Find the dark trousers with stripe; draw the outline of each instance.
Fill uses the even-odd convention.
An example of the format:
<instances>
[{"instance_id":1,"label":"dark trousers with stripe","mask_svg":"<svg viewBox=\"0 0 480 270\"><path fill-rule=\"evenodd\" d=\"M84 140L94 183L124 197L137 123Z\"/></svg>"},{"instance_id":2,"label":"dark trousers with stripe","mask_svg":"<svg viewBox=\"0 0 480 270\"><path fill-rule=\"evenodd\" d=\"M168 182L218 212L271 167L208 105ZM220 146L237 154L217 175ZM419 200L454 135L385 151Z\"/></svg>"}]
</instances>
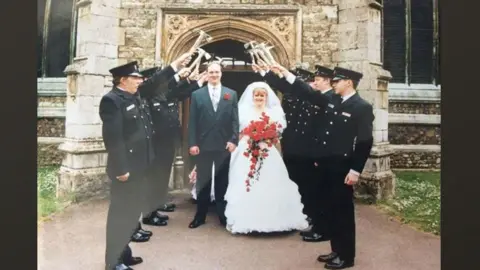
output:
<instances>
[{"instance_id":1,"label":"dark trousers with stripe","mask_svg":"<svg viewBox=\"0 0 480 270\"><path fill-rule=\"evenodd\" d=\"M338 253L342 260L353 261L355 257L356 250L355 219L354 204L353 187L349 185L345 184L345 176L349 173L351 163L349 159L333 157L329 157L316 161L319 164L317 172L320 179L318 187L321 191L317 199L318 209L315 219L320 225L322 221L326 221L323 228L318 228L325 230L329 233L332 252Z\"/></svg>"}]
</instances>

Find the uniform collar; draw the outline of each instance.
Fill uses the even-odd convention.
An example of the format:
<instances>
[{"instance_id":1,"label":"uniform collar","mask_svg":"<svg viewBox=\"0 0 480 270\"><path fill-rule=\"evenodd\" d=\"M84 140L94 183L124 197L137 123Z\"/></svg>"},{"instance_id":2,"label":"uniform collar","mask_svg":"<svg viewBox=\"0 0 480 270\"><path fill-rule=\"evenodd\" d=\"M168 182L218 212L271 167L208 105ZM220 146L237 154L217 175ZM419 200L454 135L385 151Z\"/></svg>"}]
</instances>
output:
<instances>
[{"instance_id":1,"label":"uniform collar","mask_svg":"<svg viewBox=\"0 0 480 270\"><path fill-rule=\"evenodd\" d=\"M115 92L126 98L133 98L137 97L138 92L138 90L136 94L132 94L121 88L117 86L114 87Z\"/></svg>"},{"instance_id":2,"label":"uniform collar","mask_svg":"<svg viewBox=\"0 0 480 270\"><path fill-rule=\"evenodd\" d=\"M322 91L321 89L321 93L324 94L332 90L332 88L325 90Z\"/></svg>"},{"instance_id":3,"label":"uniform collar","mask_svg":"<svg viewBox=\"0 0 480 270\"><path fill-rule=\"evenodd\" d=\"M357 93L358 92L354 91L353 92L346 96L342 96L341 99L342 97L342 102L345 102L346 101Z\"/></svg>"}]
</instances>

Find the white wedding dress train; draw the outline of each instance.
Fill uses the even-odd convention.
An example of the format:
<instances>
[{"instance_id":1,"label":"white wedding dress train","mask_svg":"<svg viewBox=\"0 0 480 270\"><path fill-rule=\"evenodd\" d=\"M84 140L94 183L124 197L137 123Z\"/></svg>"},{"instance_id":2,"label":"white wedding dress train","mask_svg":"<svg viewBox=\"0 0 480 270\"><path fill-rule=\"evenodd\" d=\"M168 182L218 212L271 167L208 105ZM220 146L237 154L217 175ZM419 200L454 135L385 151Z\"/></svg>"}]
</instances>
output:
<instances>
[{"instance_id":1,"label":"white wedding dress train","mask_svg":"<svg viewBox=\"0 0 480 270\"><path fill-rule=\"evenodd\" d=\"M295 183L289 179L288 171L279 152L275 146L269 147L268 157L264 159L262 167L260 171L259 181L255 181L251 186L249 192L246 191L246 183L247 175L250 170L250 159L242 155L248 146L247 139L243 138L239 143L237 149L231 154L229 177L229 183L225 198L227 202L225 213L227 220L227 230L234 234L239 233L262 232L277 232L295 230L302 230L308 227L307 217L303 213L303 205L301 202L301 196ZM251 120L259 120L260 115L243 111L240 111L240 123L241 130L247 126ZM286 124L284 119L274 119L275 112L270 114L268 109L267 114L275 121L279 121L284 128Z\"/></svg>"}]
</instances>

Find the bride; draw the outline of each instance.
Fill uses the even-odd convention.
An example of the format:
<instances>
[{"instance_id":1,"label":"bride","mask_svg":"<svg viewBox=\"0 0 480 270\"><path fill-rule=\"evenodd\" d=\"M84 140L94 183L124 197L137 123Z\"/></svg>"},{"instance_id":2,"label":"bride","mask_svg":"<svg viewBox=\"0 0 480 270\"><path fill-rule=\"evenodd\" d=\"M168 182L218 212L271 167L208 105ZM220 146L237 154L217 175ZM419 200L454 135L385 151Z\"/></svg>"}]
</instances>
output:
<instances>
[{"instance_id":1,"label":"bride","mask_svg":"<svg viewBox=\"0 0 480 270\"><path fill-rule=\"evenodd\" d=\"M287 170L279 152L275 146L260 143L262 148L266 147L269 155L264 159L260 169L258 181L251 184L247 192L246 181L251 168L250 159L243 154L248 148L248 136L241 134L238 146L231 156L229 175L229 183L225 197L227 203L225 214L227 221L227 230L233 233L268 232L275 232L297 230L302 230L308 227L307 217L302 213L303 207L297 185L289 179ZM248 86L242 95L238 103L239 113L240 131L244 130L253 121L259 121L263 112L272 120L280 124L278 131L280 133L286 128L285 116L280 101L268 84L261 82L254 82Z\"/></svg>"}]
</instances>

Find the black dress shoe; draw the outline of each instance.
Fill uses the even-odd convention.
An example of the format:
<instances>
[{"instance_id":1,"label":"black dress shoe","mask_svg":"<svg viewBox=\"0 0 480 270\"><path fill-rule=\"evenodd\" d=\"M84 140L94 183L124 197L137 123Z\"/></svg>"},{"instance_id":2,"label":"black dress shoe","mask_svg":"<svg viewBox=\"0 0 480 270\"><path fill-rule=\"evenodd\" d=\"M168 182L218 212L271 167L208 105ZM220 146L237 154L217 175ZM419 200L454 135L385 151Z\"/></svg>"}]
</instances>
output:
<instances>
[{"instance_id":1,"label":"black dress shoe","mask_svg":"<svg viewBox=\"0 0 480 270\"><path fill-rule=\"evenodd\" d=\"M348 261L340 259L338 256L333 259L325 264L325 268L328 269L343 269L353 267L354 265L353 261Z\"/></svg>"},{"instance_id":2,"label":"black dress shoe","mask_svg":"<svg viewBox=\"0 0 480 270\"><path fill-rule=\"evenodd\" d=\"M195 219L189 224L189 228L193 229L198 227L206 223L204 222L206 221L200 221L196 219Z\"/></svg>"},{"instance_id":3,"label":"black dress shoe","mask_svg":"<svg viewBox=\"0 0 480 270\"><path fill-rule=\"evenodd\" d=\"M154 211L154 215L160 219L163 220L169 220L169 216L156 211L155 213Z\"/></svg>"},{"instance_id":4,"label":"black dress shoe","mask_svg":"<svg viewBox=\"0 0 480 270\"><path fill-rule=\"evenodd\" d=\"M139 229L138 231L137 229L137 232L145 236L151 237L153 234L151 231L148 231L143 229Z\"/></svg>"},{"instance_id":5,"label":"black dress shoe","mask_svg":"<svg viewBox=\"0 0 480 270\"><path fill-rule=\"evenodd\" d=\"M305 234L302 238L303 241L308 242L321 242L331 240L329 239L323 235L313 232L309 232L311 233L305 233Z\"/></svg>"},{"instance_id":6,"label":"black dress shoe","mask_svg":"<svg viewBox=\"0 0 480 270\"><path fill-rule=\"evenodd\" d=\"M113 268L111 269L114 270L132 270L134 269L127 266L124 264L120 264L118 265L117 265Z\"/></svg>"},{"instance_id":7,"label":"black dress shoe","mask_svg":"<svg viewBox=\"0 0 480 270\"><path fill-rule=\"evenodd\" d=\"M305 230L307 231L302 231L299 233L301 237L302 236L306 236L313 233L312 230Z\"/></svg>"},{"instance_id":8,"label":"black dress shoe","mask_svg":"<svg viewBox=\"0 0 480 270\"><path fill-rule=\"evenodd\" d=\"M124 262L125 265L130 266L136 265L142 263L143 261L144 260L140 257L131 257L130 259Z\"/></svg>"},{"instance_id":9,"label":"black dress shoe","mask_svg":"<svg viewBox=\"0 0 480 270\"><path fill-rule=\"evenodd\" d=\"M329 253L331 254L321 255L319 255L317 259L317 261L324 263L328 262L336 258L337 257L337 253L333 252Z\"/></svg>"},{"instance_id":10,"label":"black dress shoe","mask_svg":"<svg viewBox=\"0 0 480 270\"><path fill-rule=\"evenodd\" d=\"M220 223L222 226L226 226L227 224L227 223L226 219L220 219Z\"/></svg>"},{"instance_id":11,"label":"black dress shoe","mask_svg":"<svg viewBox=\"0 0 480 270\"><path fill-rule=\"evenodd\" d=\"M154 216L149 216L151 217L143 218L142 220L144 224L154 226L164 226L168 225L168 224L167 220L159 218L160 217Z\"/></svg>"},{"instance_id":12,"label":"black dress shoe","mask_svg":"<svg viewBox=\"0 0 480 270\"><path fill-rule=\"evenodd\" d=\"M150 237L148 236L142 235L141 233L137 232L132 235L131 240L133 242L142 243L140 242L145 242L149 241Z\"/></svg>"},{"instance_id":13,"label":"black dress shoe","mask_svg":"<svg viewBox=\"0 0 480 270\"><path fill-rule=\"evenodd\" d=\"M166 212L174 212L176 207L176 205L172 203L168 203L164 205L157 209L157 211Z\"/></svg>"}]
</instances>

